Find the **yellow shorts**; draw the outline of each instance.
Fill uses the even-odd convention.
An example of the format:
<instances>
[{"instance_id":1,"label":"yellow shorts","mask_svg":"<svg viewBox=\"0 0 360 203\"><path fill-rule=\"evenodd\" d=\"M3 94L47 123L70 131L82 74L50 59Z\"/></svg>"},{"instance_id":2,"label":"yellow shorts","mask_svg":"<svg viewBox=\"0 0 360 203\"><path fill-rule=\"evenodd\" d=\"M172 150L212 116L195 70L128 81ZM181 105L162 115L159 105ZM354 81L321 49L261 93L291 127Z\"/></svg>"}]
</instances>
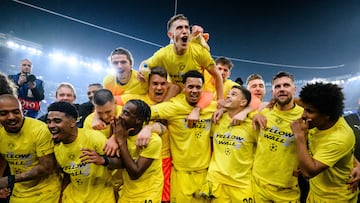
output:
<instances>
[{"instance_id":1,"label":"yellow shorts","mask_svg":"<svg viewBox=\"0 0 360 203\"><path fill-rule=\"evenodd\" d=\"M202 170L198 171L177 171L173 166L171 174L170 186L171 202L174 203L185 203L189 202L194 203L206 203L210 200L198 196L201 187L206 183L207 169Z\"/></svg>"},{"instance_id":2,"label":"yellow shorts","mask_svg":"<svg viewBox=\"0 0 360 203\"><path fill-rule=\"evenodd\" d=\"M328 199L324 199L318 196L311 192L311 190L310 189L306 202L309 203L357 203L357 195L353 195L355 196L350 200L344 200Z\"/></svg>"},{"instance_id":3,"label":"yellow shorts","mask_svg":"<svg viewBox=\"0 0 360 203\"><path fill-rule=\"evenodd\" d=\"M241 188L223 184L209 182L208 181L207 186L209 188L203 187L201 191L206 191L203 193L209 192L209 196L207 197L211 198L211 203L231 203L235 202L248 203L254 203L254 199L253 194L252 187L245 188Z\"/></svg>"},{"instance_id":4,"label":"yellow shorts","mask_svg":"<svg viewBox=\"0 0 360 203\"><path fill-rule=\"evenodd\" d=\"M283 203L299 203L300 201L300 190L297 184L296 186L295 186L291 188L284 188L269 184L261 180L256 178L253 175L253 189L255 201L257 203L268 203L272 202Z\"/></svg>"}]
</instances>

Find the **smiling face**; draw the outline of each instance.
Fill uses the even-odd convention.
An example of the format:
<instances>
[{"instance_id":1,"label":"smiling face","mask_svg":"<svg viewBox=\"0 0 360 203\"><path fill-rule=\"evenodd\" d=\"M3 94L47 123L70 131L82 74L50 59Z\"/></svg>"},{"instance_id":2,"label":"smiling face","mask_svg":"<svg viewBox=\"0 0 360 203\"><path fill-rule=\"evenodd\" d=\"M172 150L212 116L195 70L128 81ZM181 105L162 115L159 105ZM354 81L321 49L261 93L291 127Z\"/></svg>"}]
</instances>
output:
<instances>
[{"instance_id":1,"label":"smiling face","mask_svg":"<svg viewBox=\"0 0 360 203\"><path fill-rule=\"evenodd\" d=\"M1 95L0 98L0 122L1 124L7 132L12 133L16 133L20 131L22 127L24 120L24 118L21 106L18 100L12 95Z\"/></svg>"},{"instance_id":2,"label":"smiling face","mask_svg":"<svg viewBox=\"0 0 360 203\"><path fill-rule=\"evenodd\" d=\"M234 109L238 109L238 108L243 106L246 105L246 101L240 89L236 88L232 88L229 92L227 96L223 107L228 110ZM244 102L245 100L245 104Z\"/></svg>"},{"instance_id":3,"label":"smiling face","mask_svg":"<svg viewBox=\"0 0 360 203\"><path fill-rule=\"evenodd\" d=\"M76 126L76 121L77 120L72 117L68 116L63 112L57 111L49 111L47 117L47 123L49 131L51 132L54 143L58 143L62 142L65 144L71 143L74 139L73 134L72 135L73 130Z\"/></svg>"},{"instance_id":4,"label":"smiling face","mask_svg":"<svg viewBox=\"0 0 360 203\"><path fill-rule=\"evenodd\" d=\"M184 90L186 97L187 102L191 105L194 106L200 99L200 95L202 91L202 88L203 84L201 78L189 77L186 80Z\"/></svg>"},{"instance_id":5,"label":"smiling face","mask_svg":"<svg viewBox=\"0 0 360 203\"><path fill-rule=\"evenodd\" d=\"M56 92L56 101L62 101L67 102L73 104L76 99L75 93L73 89L68 86L64 86L66 85L59 87Z\"/></svg>"}]
</instances>

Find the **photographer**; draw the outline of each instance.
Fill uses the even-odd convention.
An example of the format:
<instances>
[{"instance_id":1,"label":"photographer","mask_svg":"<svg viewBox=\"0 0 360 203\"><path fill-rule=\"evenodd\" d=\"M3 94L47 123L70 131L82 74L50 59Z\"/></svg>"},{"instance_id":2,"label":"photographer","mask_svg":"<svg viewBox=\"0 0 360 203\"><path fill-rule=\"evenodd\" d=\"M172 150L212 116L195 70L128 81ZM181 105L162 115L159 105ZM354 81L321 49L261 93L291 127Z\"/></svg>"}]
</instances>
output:
<instances>
[{"instance_id":1,"label":"photographer","mask_svg":"<svg viewBox=\"0 0 360 203\"><path fill-rule=\"evenodd\" d=\"M9 78L14 81L14 82L18 87L18 97L22 105L24 111L24 115L29 117L36 118L40 109L40 103L44 98L44 93L43 80L37 79L35 75L31 74L32 69L32 65L31 61L27 59L20 60L20 73L13 75L9 75Z\"/></svg>"}]
</instances>

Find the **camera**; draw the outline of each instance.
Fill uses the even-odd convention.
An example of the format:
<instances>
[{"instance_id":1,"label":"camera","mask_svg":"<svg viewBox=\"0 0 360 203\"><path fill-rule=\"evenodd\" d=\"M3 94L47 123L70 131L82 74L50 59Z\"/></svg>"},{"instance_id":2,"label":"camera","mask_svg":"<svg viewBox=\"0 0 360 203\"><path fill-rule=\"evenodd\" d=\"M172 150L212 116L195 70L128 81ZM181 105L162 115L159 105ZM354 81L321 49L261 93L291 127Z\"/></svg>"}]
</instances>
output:
<instances>
[{"instance_id":1,"label":"camera","mask_svg":"<svg viewBox=\"0 0 360 203\"><path fill-rule=\"evenodd\" d=\"M32 74L28 75L26 77L26 82L35 82L36 80L36 76Z\"/></svg>"}]
</instances>

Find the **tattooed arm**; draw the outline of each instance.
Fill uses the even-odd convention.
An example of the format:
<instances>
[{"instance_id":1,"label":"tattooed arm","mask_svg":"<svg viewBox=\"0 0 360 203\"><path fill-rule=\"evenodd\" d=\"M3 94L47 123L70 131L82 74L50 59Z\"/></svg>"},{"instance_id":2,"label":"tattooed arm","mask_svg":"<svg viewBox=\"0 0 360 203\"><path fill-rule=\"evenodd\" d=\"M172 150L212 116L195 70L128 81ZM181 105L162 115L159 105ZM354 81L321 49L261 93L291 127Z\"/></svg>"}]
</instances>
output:
<instances>
[{"instance_id":1,"label":"tattooed arm","mask_svg":"<svg viewBox=\"0 0 360 203\"><path fill-rule=\"evenodd\" d=\"M54 172L54 170L56 162L55 157L53 153L46 155L39 157L39 164L35 166L30 170L29 171L18 174L16 174L13 181L16 182L21 182L31 180L38 178L47 176L52 173ZM2 177L0 180L0 188L3 188L8 187L8 177Z\"/></svg>"}]
</instances>

